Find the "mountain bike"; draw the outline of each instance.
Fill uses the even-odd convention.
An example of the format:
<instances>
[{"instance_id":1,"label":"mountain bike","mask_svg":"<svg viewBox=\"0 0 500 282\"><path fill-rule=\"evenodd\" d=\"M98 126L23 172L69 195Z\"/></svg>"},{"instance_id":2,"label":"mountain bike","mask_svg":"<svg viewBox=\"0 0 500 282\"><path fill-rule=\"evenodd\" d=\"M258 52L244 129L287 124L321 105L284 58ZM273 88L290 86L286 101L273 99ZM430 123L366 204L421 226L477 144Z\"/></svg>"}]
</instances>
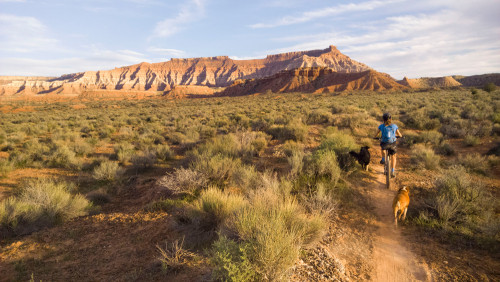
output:
<instances>
[{"instance_id":1,"label":"mountain bike","mask_svg":"<svg viewBox=\"0 0 500 282\"><path fill-rule=\"evenodd\" d=\"M392 156L389 152L389 149L384 149L383 152L384 152L384 156L383 156L385 160L384 167L384 174L386 177L386 188L389 189L390 189L391 185L391 174L392 160ZM373 139L380 140L379 138L375 138ZM396 139L401 138L397 136Z\"/></svg>"}]
</instances>

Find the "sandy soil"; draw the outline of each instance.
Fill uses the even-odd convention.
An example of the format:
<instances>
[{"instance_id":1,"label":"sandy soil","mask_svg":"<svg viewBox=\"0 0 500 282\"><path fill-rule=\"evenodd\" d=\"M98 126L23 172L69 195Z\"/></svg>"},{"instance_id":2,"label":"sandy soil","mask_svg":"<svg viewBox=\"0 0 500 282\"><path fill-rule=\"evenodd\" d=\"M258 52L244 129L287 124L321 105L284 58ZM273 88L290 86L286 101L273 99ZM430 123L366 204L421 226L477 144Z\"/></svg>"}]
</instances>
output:
<instances>
[{"instance_id":1,"label":"sandy soil","mask_svg":"<svg viewBox=\"0 0 500 282\"><path fill-rule=\"evenodd\" d=\"M416 256L406 247L406 239L402 235L400 230L395 226L391 203L397 191L385 189L385 177L383 173L383 167L380 165L373 167L376 179L371 188L367 190L377 216L375 223L377 227L373 244L373 259L374 267L372 277L374 281L431 281L431 275L426 264L422 261L417 260Z\"/></svg>"}]
</instances>

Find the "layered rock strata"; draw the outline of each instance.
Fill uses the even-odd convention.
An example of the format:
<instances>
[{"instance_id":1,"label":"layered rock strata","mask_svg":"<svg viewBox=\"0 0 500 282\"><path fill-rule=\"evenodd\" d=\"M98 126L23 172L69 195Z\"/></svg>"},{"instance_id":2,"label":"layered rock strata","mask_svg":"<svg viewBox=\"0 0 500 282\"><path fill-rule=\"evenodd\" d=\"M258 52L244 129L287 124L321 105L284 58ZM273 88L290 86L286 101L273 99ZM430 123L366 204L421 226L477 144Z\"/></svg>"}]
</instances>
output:
<instances>
[{"instance_id":1,"label":"layered rock strata","mask_svg":"<svg viewBox=\"0 0 500 282\"><path fill-rule=\"evenodd\" d=\"M22 95L55 93L56 94L79 94L87 91L96 90L152 91L169 91L177 85L190 85L214 87L225 87L230 85L237 79L254 79L268 77L284 70L290 70L303 67L327 67L337 72L346 73L362 72L372 68L355 61L343 54L333 45L326 49L286 53L274 55L270 55L263 59L247 60L233 60L226 56L210 57L206 58L172 59L166 62L149 64L145 63L103 71L90 71L66 75L54 79L34 80L17 80L0 86L0 95Z\"/></svg>"}]
</instances>

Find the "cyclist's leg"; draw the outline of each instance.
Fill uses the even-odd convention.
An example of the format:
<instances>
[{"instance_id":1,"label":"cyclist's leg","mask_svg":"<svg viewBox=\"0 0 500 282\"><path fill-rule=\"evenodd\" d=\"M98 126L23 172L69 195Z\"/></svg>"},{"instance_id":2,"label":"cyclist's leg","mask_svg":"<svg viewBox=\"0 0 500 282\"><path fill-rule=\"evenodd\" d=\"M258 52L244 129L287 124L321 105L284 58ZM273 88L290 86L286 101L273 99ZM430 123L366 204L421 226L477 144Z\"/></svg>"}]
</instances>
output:
<instances>
[{"instance_id":1,"label":"cyclist's leg","mask_svg":"<svg viewBox=\"0 0 500 282\"><path fill-rule=\"evenodd\" d=\"M395 171L396 163L396 158L397 154L396 153L391 156L392 167L392 171Z\"/></svg>"}]
</instances>

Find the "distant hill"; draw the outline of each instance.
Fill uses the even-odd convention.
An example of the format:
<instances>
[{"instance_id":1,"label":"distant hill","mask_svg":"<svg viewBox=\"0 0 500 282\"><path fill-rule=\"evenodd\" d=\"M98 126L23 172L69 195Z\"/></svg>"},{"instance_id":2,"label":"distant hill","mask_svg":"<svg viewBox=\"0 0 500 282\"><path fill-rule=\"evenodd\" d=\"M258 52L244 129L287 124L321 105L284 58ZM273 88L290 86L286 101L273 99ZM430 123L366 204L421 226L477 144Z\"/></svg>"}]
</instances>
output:
<instances>
[{"instance_id":1,"label":"distant hill","mask_svg":"<svg viewBox=\"0 0 500 282\"><path fill-rule=\"evenodd\" d=\"M349 90L372 90L377 91L388 90L405 89L406 87L398 83L388 75L371 70L353 73L347 73L337 72L329 68L312 67L308 68L300 68L281 72L269 77L258 79L236 81L232 86L226 88L223 92L218 94L222 96L239 96L272 91L273 93L292 92L321 93Z\"/></svg>"},{"instance_id":2,"label":"distant hill","mask_svg":"<svg viewBox=\"0 0 500 282\"><path fill-rule=\"evenodd\" d=\"M461 86L462 84L449 75L445 77L427 77L414 79L410 79L406 77L402 80L397 82L403 85L414 89L427 88L445 88L452 87Z\"/></svg>"},{"instance_id":3,"label":"distant hill","mask_svg":"<svg viewBox=\"0 0 500 282\"><path fill-rule=\"evenodd\" d=\"M302 67L328 67L338 72L349 73L365 71L372 68L355 61L343 54L333 45L328 48L321 50L304 51L270 55L263 59L247 60L233 60L226 56L183 59L172 59L166 62L149 64L145 63L118 68L106 71L90 71L66 75L53 79L34 80L30 79L16 79L0 87L0 95L22 95L55 93L56 94L79 94L87 91L102 90L145 91L169 91L179 85L190 85L216 87L223 87L231 85L237 79L256 79L271 76L283 70L290 70Z\"/></svg>"},{"instance_id":4,"label":"distant hill","mask_svg":"<svg viewBox=\"0 0 500 282\"><path fill-rule=\"evenodd\" d=\"M491 82L497 85L498 86L500 86L500 73L490 73L492 74L487 74L468 76L453 76L454 78L464 86L471 87L482 87L486 84Z\"/></svg>"}]
</instances>

